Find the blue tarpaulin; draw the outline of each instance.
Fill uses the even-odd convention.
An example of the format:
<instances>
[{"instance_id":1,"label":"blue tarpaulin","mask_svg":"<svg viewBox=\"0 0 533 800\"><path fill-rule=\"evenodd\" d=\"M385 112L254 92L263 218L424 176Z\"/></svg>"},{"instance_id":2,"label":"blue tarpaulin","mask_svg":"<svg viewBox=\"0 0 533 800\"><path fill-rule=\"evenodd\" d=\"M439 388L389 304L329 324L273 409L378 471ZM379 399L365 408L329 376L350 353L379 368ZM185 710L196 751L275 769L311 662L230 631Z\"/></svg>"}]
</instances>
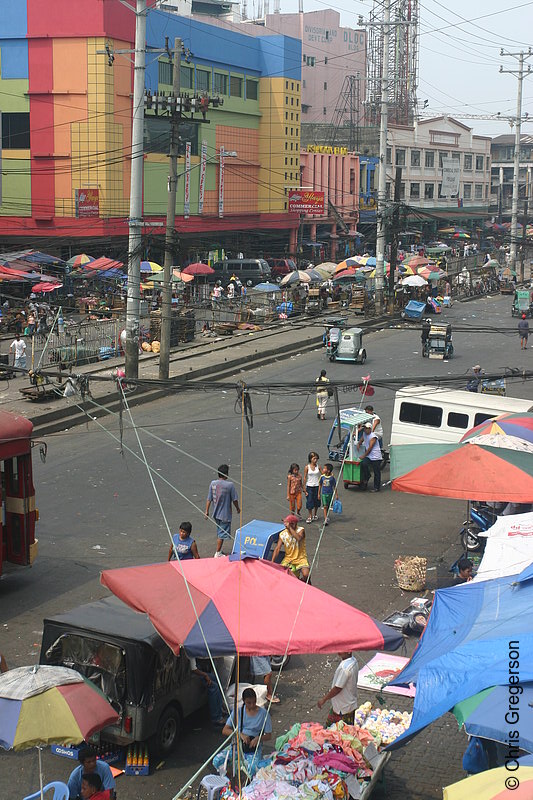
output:
<instances>
[{"instance_id":1,"label":"blue tarpaulin","mask_svg":"<svg viewBox=\"0 0 533 800\"><path fill-rule=\"evenodd\" d=\"M533 682L533 581L524 578L525 569L521 576L508 577L476 583L469 583L437 591L429 620L418 647L407 665L390 684L395 685L414 683L416 687L412 721L409 729L389 747L393 750L448 711L457 703L489 687L511 684L518 679L520 683Z\"/></svg>"}]
</instances>

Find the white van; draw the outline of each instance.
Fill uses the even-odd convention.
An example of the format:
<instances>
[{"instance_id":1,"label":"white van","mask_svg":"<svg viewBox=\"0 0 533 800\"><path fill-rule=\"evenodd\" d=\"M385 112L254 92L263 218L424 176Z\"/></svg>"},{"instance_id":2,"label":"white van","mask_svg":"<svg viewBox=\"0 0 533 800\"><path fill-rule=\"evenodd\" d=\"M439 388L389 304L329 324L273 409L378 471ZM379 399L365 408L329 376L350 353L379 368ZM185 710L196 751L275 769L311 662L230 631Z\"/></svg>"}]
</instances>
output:
<instances>
[{"instance_id":1,"label":"white van","mask_svg":"<svg viewBox=\"0 0 533 800\"><path fill-rule=\"evenodd\" d=\"M533 411L533 401L458 390L444 389L431 386L409 386L401 389L396 394L393 412L391 435L391 445L423 443L457 443L469 429L489 419L504 413L520 413Z\"/></svg>"}]
</instances>

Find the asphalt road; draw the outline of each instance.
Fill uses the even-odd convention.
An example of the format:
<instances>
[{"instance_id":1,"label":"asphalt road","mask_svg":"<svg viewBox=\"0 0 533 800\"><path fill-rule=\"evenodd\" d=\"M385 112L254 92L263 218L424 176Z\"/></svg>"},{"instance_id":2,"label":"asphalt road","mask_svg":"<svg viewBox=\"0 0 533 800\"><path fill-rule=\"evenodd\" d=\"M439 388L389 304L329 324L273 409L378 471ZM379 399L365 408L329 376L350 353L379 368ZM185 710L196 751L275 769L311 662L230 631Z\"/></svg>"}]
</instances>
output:
<instances>
[{"instance_id":1,"label":"asphalt road","mask_svg":"<svg viewBox=\"0 0 533 800\"><path fill-rule=\"evenodd\" d=\"M168 533L144 464L126 451L122 457L118 443L93 421L84 426L47 437L48 457L45 464L35 457L35 480L40 517L38 527L39 557L32 569L12 569L0 579L0 649L12 667L38 660L43 617L101 597L106 593L99 583L100 570L165 560L168 550ZM235 407L235 393L186 392L134 409L133 415L149 464L174 487L156 480L169 526L175 531L181 520L190 519L201 556L212 556L215 548L215 528L202 518L207 487L219 463L229 462L233 479L239 484L243 453L243 522L255 518L277 520L286 512L285 494L287 467L294 460L304 467L308 450L317 449L324 463L330 423L317 421L314 400L300 396L253 396L254 420L250 446ZM408 598L395 585L393 561L400 554L427 555L429 589L448 584L447 569L460 550L457 545L465 504L449 500L402 495L386 489L377 495L341 491L345 511L325 530L313 583L381 619L390 611L408 606ZM248 382L312 381L323 367L331 378L348 379L370 373L375 378L426 377L465 373L477 361L488 371L505 366L530 367L533 355L520 349L518 338L495 333L454 333L455 357L448 362L421 359L418 330L386 330L366 336L367 365L329 364L322 349L243 374ZM449 715L416 738L409 746L394 754L387 768L387 786L376 791L375 797L425 799L441 797L441 787L463 777L460 760L467 739ZM119 778L119 798L172 798L220 741L201 714L188 723L177 753L147 778ZM325 711L318 711L315 702L331 681L335 658L293 657L279 684L282 703L274 709L273 722L276 735L296 720L325 720ZM454 324L513 328L509 297L494 297L454 305L444 317ZM0 798L22 797L38 787L37 755L33 752L0 754ZM73 762L43 753L46 780L67 778ZM372 401L389 433L394 394L393 390L378 389ZM125 418L124 444L139 454L139 446L129 420ZM313 554L320 534L317 523L307 526L308 552ZM531 383L513 386L514 397L533 397ZM387 695L388 707L409 708L412 701ZM106 429L118 437L119 421L114 415L105 420ZM342 406L356 405L359 392L341 395ZM374 654L362 653L361 662Z\"/></svg>"}]
</instances>

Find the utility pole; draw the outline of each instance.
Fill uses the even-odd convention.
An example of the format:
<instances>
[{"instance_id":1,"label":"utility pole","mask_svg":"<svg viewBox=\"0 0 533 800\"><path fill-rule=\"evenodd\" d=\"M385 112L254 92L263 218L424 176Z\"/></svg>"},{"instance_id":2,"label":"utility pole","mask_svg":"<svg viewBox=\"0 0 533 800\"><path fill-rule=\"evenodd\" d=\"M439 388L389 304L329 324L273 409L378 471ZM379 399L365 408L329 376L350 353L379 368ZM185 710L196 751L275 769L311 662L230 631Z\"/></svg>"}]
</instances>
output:
<instances>
[{"instance_id":1,"label":"utility pole","mask_svg":"<svg viewBox=\"0 0 533 800\"><path fill-rule=\"evenodd\" d=\"M175 238L176 197L177 189L177 166L179 146L179 125L181 117L181 106L178 102L180 91L180 78L182 42L181 38L175 38L173 56L173 96L174 102L171 107L171 132L168 187L168 198L166 222L164 269L161 316L161 329L159 371L159 380L168 380L169 374L172 304L172 267Z\"/></svg>"},{"instance_id":2,"label":"utility pole","mask_svg":"<svg viewBox=\"0 0 533 800\"><path fill-rule=\"evenodd\" d=\"M522 283L525 279L524 268L525 261L526 245L527 240L526 237L527 228L528 210L528 193L526 190L526 198L524 202L523 208L522 229L521 246L520 259L520 274Z\"/></svg>"},{"instance_id":3,"label":"utility pole","mask_svg":"<svg viewBox=\"0 0 533 800\"><path fill-rule=\"evenodd\" d=\"M142 198L144 155L144 102L147 0L136 0L136 12L133 107L131 153L131 168L128 259L128 287L127 292L125 370L127 379L136 379L138 375L138 357L140 318L140 270L142 239Z\"/></svg>"},{"instance_id":4,"label":"utility pole","mask_svg":"<svg viewBox=\"0 0 533 800\"><path fill-rule=\"evenodd\" d=\"M392 217L392 237L391 242L390 265L388 292L389 297L388 308L390 314L394 313L394 276L396 265L398 249L400 210L402 168L397 166L395 171L394 194L394 207Z\"/></svg>"},{"instance_id":5,"label":"utility pole","mask_svg":"<svg viewBox=\"0 0 533 800\"><path fill-rule=\"evenodd\" d=\"M385 263L386 223L385 214L386 192L387 146L388 120L389 66L390 20L390 8L391 0L383 0L382 66L381 75L381 100L380 123L380 163L378 185L377 229L376 248L376 259L375 302L377 314L381 314L383 309L383 296Z\"/></svg>"},{"instance_id":6,"label":"utility pole","mask_svg":"<svg viewBox=\"0 0 533 800\"><path fill-rule=\"evenodd\" d=\"M516 271L516 262L518 235L518 213L519 191L520 146L521 130L523 80L531 71L531 65L527 64L527 70L524 70L524 60L532 56L533 52L530 47L527 52L510 53L501 49L500 56L509 56L518 59L518 70L505 70L500 66L500 73L507 73L516 75L518 80L517 103L515 122L515 138L514 161L512 206L511 213L511 234L510 257L509 266ZM524 281L523 270L519 280Z\"/></svg>"}]
</instances>

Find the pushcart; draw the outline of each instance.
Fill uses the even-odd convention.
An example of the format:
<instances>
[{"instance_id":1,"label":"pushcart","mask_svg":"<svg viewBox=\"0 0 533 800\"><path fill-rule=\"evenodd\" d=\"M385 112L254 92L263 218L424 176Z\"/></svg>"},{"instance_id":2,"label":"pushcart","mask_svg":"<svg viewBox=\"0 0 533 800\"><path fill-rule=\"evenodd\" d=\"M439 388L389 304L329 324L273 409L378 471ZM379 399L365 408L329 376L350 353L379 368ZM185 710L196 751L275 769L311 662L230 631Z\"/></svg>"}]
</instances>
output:
<instances>
[{"instance_id":1,"label":"pushcart","mask_svg":"<svg viewBox=\"0 0 533 800\"><path fill-rule=\"evenodd\" d=\"M410 300L402 311L401 314L402 319L413 321L420 321L422 318L426 310L426 303L424 302L414 300Z\"/></svg>"},{"instance_id":2,"label":"pushcart","mask_svg":"<svg viewBox=\"0 0 533 800\"><path fill-rule=\"evenodd\" d=\"M339 428L339 417L335 418L327 441L328 457L331 461L342 463L342 474L338 479L343 481L345 488L361 484L360 469L360 460L365 448L358 447L358 434L360 426L373 419L373 415L355 408L348 408L340 411L340 432Z\"/></svg>"}]
</instances>

